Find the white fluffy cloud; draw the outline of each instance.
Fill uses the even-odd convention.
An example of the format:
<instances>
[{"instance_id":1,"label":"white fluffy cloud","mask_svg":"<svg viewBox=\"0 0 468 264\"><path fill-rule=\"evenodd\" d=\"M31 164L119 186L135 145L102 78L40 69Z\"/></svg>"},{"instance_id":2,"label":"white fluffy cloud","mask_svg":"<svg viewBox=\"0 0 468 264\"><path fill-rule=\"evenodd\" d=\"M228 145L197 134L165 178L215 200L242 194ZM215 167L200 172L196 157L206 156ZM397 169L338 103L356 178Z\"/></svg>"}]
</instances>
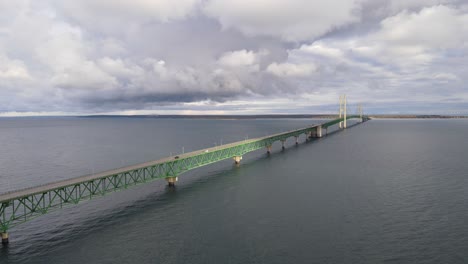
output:
<instances>
[{"instance_id":1,"label":"white fluffy cloud","mask_svg":"<svg viewBox=\"0 0 468 264\"><path fill-rule=\"evenodd\" d=\"M249 0L239 0L235 1L225 0L209 0L204 8L206 14L219 20L224 29L231 28L239 30L245 34L253 36L260 35L278 37L288 41L296 41L311 40L339 27L355 22L359 21L359 8L357 0L349 0L345 1L337 0L319 1L321 0L281 0L277 1L259 0L255 1Z\"/></svg>"},{"instance_id":2,"label":"white fluffy cloud","mask_svg":"<svg viewBox=\"0 0 468 264\"><path fill-rule=\"evenodd\" d=\"M297 49L289 50L289 63L300 63L306 61L314 61L320 64L320 72L310 83L336 91L340 90L358 97L367 98L371 96L373 101L385 104L391 101L401 104L406 101L411 101L416 105L421 102L430 102L434 105L450 102L465 103L463 98L467 98L468 92L461 80L466 79L464 72L468 70L466 62L468 47L467 14L466 10L439 5L430 7L425 7L415 12L403 11L382 20L373 31L361 36L354 35L337 38L325 38L310 44L305 44Z\"/></svg>"},{"instance_id":3,"label":"white fluffy cloud","mask_svg":"<svg viewBox=\"0 0 468 264\"><path fill-rule=\"evenodd\" d=\"M25 65L24 62L17 60L12 60L0 54L0 80L4 81L11 80L24 80L29 79L31 78L29 74L28 70Z\"/></svg>"},{"instance_id":4,"label":"white fluffy cloud","mask_svg":"<svg viewBox=\"0 0 468 264\"><path fill-rule=\"evenodd\" d=\"M440 5L425 8L417 13L410 13L406 11L402 12L395 16L387 18L381 22L382 30L375 35L375 39L380 39L387 42L391 45L420 46L435 49L454 48L462 46L468 41L468 14L463 13L459 10Z\"/></svg>"},{"instance_id":5,"label":"white fluffy cloud","mask_svg":"<svg viewBox=\"0 0 468 264\"><path fill-rule=\"evenodd\" d=\"M220 65L230 67L246 66L250 66L255 64L258 63L259 58L257 54L256 54L252 51L248 51L244 49L245 50L233 51L224 53L219 59L218 61Z\"/></svg>"},{"instance_id":6,"label":"white fluffy cloud","mask_svg":"<svg viewBox=\"0 0 468 264\"><path fill-rule=\"evenodd\" d=\"M314 73L317 69L316 65L310 64L303 64L283 63L273 63L268 66L266 70L270 73L275 75L279 77L307 77Z\"/></svg>"},{"instance_id":7,"label":"white fluffy cloud","mask_svg":"<svg viewBox=\"0 0 468 264\"><path fill-rule=\"evenodd\" d=\"M432 62L446 55L445 53L454 50L466 49L468 42L468 13L454 8L439 5L421 9L420 11L411 13L407 11L403 11L380 22L380 28L375 32L351 43L355 52L361 55L374 58L384 63L391 63L396 64L402 67L412 67L416 65L428 65Z\"/></svg>"},{"instance_id":8,"label":"white fluffy cloud","mask_svg":"<svg viewBox=\"0 0 468 264\"><path fill-rule=\"evenodd\" d=\"M237 71L242 70L246 70L250 72L258 72L260 69L260 63L263 57L267 56L270 53L266 50L261 50L260 52L248 51L244 49L243 50L231 51L223 53L217 62L222 68L226 68Z\"/></svg>"},{"instance_id":9,"label":"white fluffy cloud","mask_svg":"<svg viewBox=\"0 0 468 264\"><path fill-rule=\"evenodd\" d=\"M54 4L57 8L62 13L83 25L88 26L91 30L95 29L107 32L116 32L127 29L132 30L132 27L137 27L144 23L155 22L168 22L183 19L191 15L201 0L179 0L175 1L167 0L140 0L124 1L102 0L84 0L80 1L68 0L54 0Z\"/></svg>"}]
</instances>

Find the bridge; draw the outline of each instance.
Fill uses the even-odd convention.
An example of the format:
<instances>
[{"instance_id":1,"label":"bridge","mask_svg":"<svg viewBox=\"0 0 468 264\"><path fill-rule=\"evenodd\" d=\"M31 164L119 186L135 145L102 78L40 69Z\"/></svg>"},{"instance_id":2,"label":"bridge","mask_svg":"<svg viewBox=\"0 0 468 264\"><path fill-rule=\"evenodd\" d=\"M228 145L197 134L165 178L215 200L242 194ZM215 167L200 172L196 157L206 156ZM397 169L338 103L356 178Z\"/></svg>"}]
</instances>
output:
<instances>
[{"instance_id":1,"label":"bridge","mask_svg":"<svg viewBox=\"0 0 468 264\"><path fill-rule=\"evenodd\" d=\"M345 111L343 116L340 109L340 117L325 123L258 138L255 138L186 153L136 165L130 166L43 185L26 189L0 194L0 231L2 239L2 244L8 244L9 238L8 230L42 215L58 210L63 207L76 204L128 188L132 186L142 184L159 179L165 179L169 186L174 186L178 180L178 176L185 172L220 161L232 158L236 164L240 163L244 154L263 148L270 154L274 142L281 142L283 150L287 139L294 138L296 144L299 144L299 136L304 134L307 138L320 138L328 133L328 128L337 124L342 128L347 128L346 121L350 119L357 119L361 122L368 121L367 117L360 115L347 116Z\"/></svg>"}]
</instances>

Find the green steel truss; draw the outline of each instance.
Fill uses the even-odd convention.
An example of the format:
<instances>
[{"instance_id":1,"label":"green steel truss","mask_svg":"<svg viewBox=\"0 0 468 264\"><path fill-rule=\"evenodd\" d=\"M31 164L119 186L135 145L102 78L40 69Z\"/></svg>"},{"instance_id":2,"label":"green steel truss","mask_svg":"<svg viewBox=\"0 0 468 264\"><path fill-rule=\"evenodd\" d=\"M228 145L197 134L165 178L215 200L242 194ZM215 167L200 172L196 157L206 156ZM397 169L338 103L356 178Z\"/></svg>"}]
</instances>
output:
<instances>
[{"instance_id":1,"label":"green steel truss","mask_svg":"<svg viewBox=\"0 0 468 264\"><path fill-rule=\"evenodd\" d=\"M69 184L65 180L63 185L50 184L54 188L45 188L40 192L25 193L17 191L22 195L15 196L10 194L10 198L1 200L4 195L0 195L0 232L6 233L9 229L42 215L62 208L62 207L75 204L114 192L126 189L132 186L149 182L160 178L175 177L187 171L223 160L232 158L262 148L270 146L277 141L284 141L291 137L297 137L303 134L310 136L320 127L327 128L344 120L341 118L319 125L286 132L265 137L241 141L205 150L197 151L181 155L177 160L173 157L164 159L149 166L134 166L129 170L125 170L91 179L87 178L82 181ZM358 116L350 116L346 119L359 118Z\"/></svg>"}]
</instances>

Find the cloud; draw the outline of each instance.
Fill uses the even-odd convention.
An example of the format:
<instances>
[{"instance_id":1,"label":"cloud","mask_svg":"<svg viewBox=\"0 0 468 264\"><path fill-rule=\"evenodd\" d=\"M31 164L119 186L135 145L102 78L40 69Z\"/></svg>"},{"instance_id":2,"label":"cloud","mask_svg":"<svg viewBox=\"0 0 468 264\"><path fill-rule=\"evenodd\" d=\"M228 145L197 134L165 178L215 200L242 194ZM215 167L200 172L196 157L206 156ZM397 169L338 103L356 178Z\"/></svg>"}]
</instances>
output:
<instances>
[{"instance_id":1,"label":"cloud","mask_svg":"<svg viewBox=\"0 0 468 264\"><path fill-rule=\"evenodd\" d=\"M439 107L437 111L459 108L467 104L468 94L466 87L468 67L468 7L463 0L407 0L311 1L299 0L285 1L243 0L121 1L99 0L93 1L43 0L0 1L0 111L20 115L24 113L148 113L160 111L171 113L204 112L243 113L320 112L321 106L328 111L339 94L346 93L357 101L368 102L377 111L391 111L397 103L404 109L418 110L429 102ZM406 101L412 102L408 107L404 107Z\"/></svg>"},{"instance_id":2,"label":"cloud","mask_svg":"<svg viewBox=\"0 0 468 264\"><path fill-rule=\"evenodd\" d=\"M321 42L313 42L315 43L309 45L305 44L306 45L301 45L300 50L311 54L314 54L331 58L339 59L343 57L343 51L339 49L335 48L329 47L320 43Z\"/></svg>"},{"instance_id":3,"label":"cloud","mask_svg":"<svg viewBox=\"0 0 468 264\"><path fill-rule=\"evenodd\" d=\"M51 79L51 83L55 86L60 88L71 89L91 89L95 90L100 89L109 89L117 85L117 80L112 76L107 74L100 69L94 62L90 61L86 61L77 66L55 74Z\"/></svg>"},{"instance_id":4,"label":"cloud","mask_svg":"<svg viewBox=\"0 0 468 264\"><path fill-rule=\"evenodd\" d=\"M225 0L209 0L204 7L204 12L208 15L219 20L224 29L233 28L238 30L247 35L251 36L260 35L278 37L287 41L298 41L311 40L324 34L336 28L359 21L359 8L358 1L354 0L347 1L333 0L326 1L306 0L287 0L273 1L259 0L255 1L249 0L239 0L235 1Z\"/></svg>"},{"instance_id":5,"label":"cloud","mask_svg":"<svg viewBox=\"0 0 468 264\"><path fill-rule=\"evenodd\" d=\"M419 47L434 49L442 49L459 47L468 41L468 14L463 13L459 10L445 6L439 5L437 6L427 7L416 13L411 13L404 11L392 17L384 19L381 23L381 31L376 34L373 38L388 42L391 45Z\"/></svg>"},{"instance_id":6,"label":"cloud","mask_svg":"<svg viewBox=\"0 0 468 264\"><path fill-rule=\"evenodd\" d=\"M166 0L157 0L155 1L149 0L117 1L107 0L85 0L81 1L67 0L53 0L54 7L65 16L90 29L108 33L115 33L121 30L132 30L144 24L154 22L161 22L166 23L177 20L184 19L194 13L197 6L202 0L180 0L176 1Z\"/></svg>"},{"instance_id":7,"label":"cloud","mask_svg":"<svg viewBox=\"0 0 468 264\"><path fill-rule=\"evenodd\" d=\"M23 61L17 60L12 60L0 54L0 80L4 81L13 80L27 80L31 78L27 69Z\"/></svg>"},{"instance_id":8,"label":"cloud","mask_svg":"<svg viewBox=\"0 0 468 264\"><path fill-rule=\"evenodd\" d=\"M428 66L435 61L442 58L452 51L457 50L466 49L468 41L468 12L452 7L437 5L438 6L425 7L416 12L410 12L406 10L382 20L374 30L362 36L354 36L334 42L332 51L330 46L326 52L323 47L316 44L311 46L305 45L302 50L312 53L320 53L330 56L338 56L341 51L352 51L355 58L360 58L360 60L374 61L379 63L409 69L417 69Z\"/></svg>"},{"instance_id":9,"label":"cloud","mask_svg":"<svg viewBox=\"0 0 468 264\"><path fill-rule=\"evenodd\" d=\"M250 66L251 66L257 63L259 59L257 54L256 54L252 51L248 51L244 49L245 50L233 51L224 53L218 60L218 63L223 66L229 67Z\"/></svg>"},{"instance_id":10,"label":"cloud","mask_svg":"<svg viewBox=\"0 0 468 264\"><path fill-rule=\"evenodd\" d=\"M128 79L141 76L144 74L144 70L141 66L134 64L131 62L128 63L119 58L112 59L108 57L104 57L97 60L97 64L101 70L119 79Z\"/></svg>"},{"instance_id":11,"label":"cloud","mask_svg":"<svg viewBox=\"0 0 468 264\"><path fill-rule=\"evenodd\" d=\"M276 63L272 63L267 67L266 71L279 77L305 77L309 76L314 73L317 69L316 65L310 64L302 64L282 63L280 64Z\"/></svg>"},{"instance_id":12,"label":"cloud","mask_svg":"<svg viewBox=\"0 0 468 264\"><path fill-rule=\"evenodd\" d=\"M260 52L248 51L244 49L243 50L233 51L223 53L217 61L220 67L230 69L228 70L239 72L240 71L257 72L260 70L260 63L263 58L269 55L269 51L265 50L261 50ZM220 72L220 70L217 71Z\"/></svg>"},{"instance_id":13,"label":"cloud","mask_svg":"<svg viewBox=\"0 0 468 264\"><path fill-rule=\"evenodd\" d=\"M436 80L438 80L446 82L451 81L458 81L459 79L459 77L454 74L450 73L436 73L438 74L434 74L433 77Z\"/></svg>"}]
</instances>

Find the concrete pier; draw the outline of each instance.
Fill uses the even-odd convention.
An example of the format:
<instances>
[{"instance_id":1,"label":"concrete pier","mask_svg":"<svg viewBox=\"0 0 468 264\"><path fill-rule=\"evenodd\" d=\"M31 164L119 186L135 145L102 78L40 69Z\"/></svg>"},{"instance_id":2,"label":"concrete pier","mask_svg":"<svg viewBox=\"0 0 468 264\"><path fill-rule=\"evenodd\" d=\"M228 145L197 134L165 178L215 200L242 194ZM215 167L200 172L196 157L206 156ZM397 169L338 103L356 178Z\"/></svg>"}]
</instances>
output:
<instances>
[{"instance_id":1,"label":"concrete pier","mask_svg":"<svg viewBox=\"0 0 468 264\"><path fill-rule=\"evenodd\" d=\"M235 162L235 164L240 164L241 159L242 161L242 156L236 156L233 158Z\"/></svg>"},{"instance_id":2,"label":"concrete pier","mask_svg":"<svg viewBox=\"0 0 468 264\"><path fill-rule=\"evenodd\" d=\"M165 178L168 183L168 186L175 186L175 184L178 180L178 177L174 176L176 177L167 177Z\"/></svg>"},{"instance_id":3,"label":"concrete pier","mask_svg":"<svg viewBox=\"0 0 468 264\"><path fill-rule=\"evenodd\" d=\"M299 143L299 136L295 136L295 144L298 145Z\"/></svg>"},{"instance_id":4,"label":"concrete pier","mask_svg":"<svg viewBox=\"0 0 468 264\"><path fill-rule=\"evenodd\" d=\"M285 148L285 140L281 140L282 146L283 151Z\"/></svg>"},{"instance_id":5,"label":"concrete pier","mask_svg":"<svg viewBox=\"0 0 468 264\"><path fill-rule=\"evenodd\" d=\"M2 232L1 234L2 244L5 245L9 243L9 236L7 232Z\"/></svg>"},{"instance_id":6,"label":"concrete pier","mask_svg":"<svg viewBox=\"0 0 468 264\"><path fill-rule=\"evenodd\" d=\"M316 135L314 135L318 138L321 138L322 136L322 126L318 126L316 129Z\"/></svg>"},{"instance_id":7,"label":"concrete pier","mask_svg":"<svg viewBox=\"0 0 468 264\"><path fill-rule=\"evenodd\" d=\"M267 153L270 154L271 154L272 146L270 145L268 146L267 147Z\"/></svg>"},{"instance_id":8,"label":"concrete pier","mask_svg":"<svg viewBox=\"0 0 468 264\"><path fill-rule=\"evenodd\" d=\"M310 138L321 138L322 136L322 128L321 126L317 126L316 129L311 131L310 134Z\"/></svg>"}]
</instances>

